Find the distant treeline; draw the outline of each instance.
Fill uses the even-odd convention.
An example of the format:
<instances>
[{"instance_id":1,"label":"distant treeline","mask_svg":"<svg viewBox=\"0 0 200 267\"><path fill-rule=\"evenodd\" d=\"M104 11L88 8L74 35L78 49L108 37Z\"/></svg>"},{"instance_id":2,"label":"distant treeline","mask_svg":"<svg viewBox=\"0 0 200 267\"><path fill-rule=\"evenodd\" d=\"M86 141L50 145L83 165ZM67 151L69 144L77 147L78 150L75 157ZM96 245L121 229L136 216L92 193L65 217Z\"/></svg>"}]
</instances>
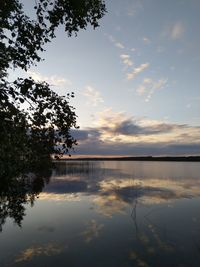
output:
<instances>
[{"instance_id":1,"label":"distant treeline","mask_svg":"<svg viewBox=\"0 0 200 267\"><path fill-rule=\"evenodd\" d=\"M72 157L65 160L80 160L103 161L114 161L112 160L119 161L170 161L189 162L199 162L200 160L200 156L180 156L176 157L172 156L162 156L158 157L150 156L130 157L128 157L124 156L125 157L103 157L97 158L99 157L93 158L89 157L81 158L74 158Z\"/></svg>"}]
</instances>

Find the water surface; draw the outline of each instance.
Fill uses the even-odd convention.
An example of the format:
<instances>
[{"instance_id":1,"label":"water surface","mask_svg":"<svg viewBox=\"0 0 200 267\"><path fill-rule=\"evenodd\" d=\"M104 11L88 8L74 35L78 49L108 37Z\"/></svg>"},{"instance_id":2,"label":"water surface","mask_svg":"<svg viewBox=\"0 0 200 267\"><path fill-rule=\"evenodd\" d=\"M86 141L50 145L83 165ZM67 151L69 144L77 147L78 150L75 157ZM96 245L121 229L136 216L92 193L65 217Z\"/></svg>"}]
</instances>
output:
<instances>
[{"instance_id":1,"label":"water surface","mask_svg":"<svg viewBox=\"0 0 200 267\"><path fill-rule=\"evenodd\" d=\"M50 177L36 178L33 173L28 181L18 181L11 186L12 190L6 192L1 189L0 200L0 267L34 266L41 267L61 266L77 267L81 266L94 267L127 267L131 266L148 267L167 267L200 266L200 164L189 162L141 162L119 161L69 161L57 163Z\"/></svg>"}]
</instances>

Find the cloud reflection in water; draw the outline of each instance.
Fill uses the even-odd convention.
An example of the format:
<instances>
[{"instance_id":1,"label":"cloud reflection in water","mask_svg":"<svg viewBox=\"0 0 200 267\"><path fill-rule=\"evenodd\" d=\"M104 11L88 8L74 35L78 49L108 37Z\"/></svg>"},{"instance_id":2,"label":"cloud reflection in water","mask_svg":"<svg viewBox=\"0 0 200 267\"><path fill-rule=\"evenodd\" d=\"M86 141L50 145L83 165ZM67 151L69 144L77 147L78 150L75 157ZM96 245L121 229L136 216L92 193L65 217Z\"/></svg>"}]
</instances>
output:
<instances>
[{"instance_id":1,"label":"cloud reflection in water","mask_svg":"<svg viewBox=\"0 0 200 267\"><path fill-rule=\"evenodd\" d=\"M168 175L165 168L163 172L165 172L165 177L158 177L159 173L163 175L161 170L156 170L156 166L160 168L160 163L151 163L147 169L142 169L143 173L143 177L138 178L136 169L139 165L137 163L125 162L118 168L111 163L110 168L103 162L96 162L72 161L70 162L63 162L57 166L59 176L54 175L51 182L40 195L40 199L49 199L57 201L80 201L82 197L90 195L92 198L95 205L96 211L107 216L111 216L116 213L124 213L125 209L133 203L136 199L140 204L147 205L151 205L169 203L179 199L187 198L187 199L200 196L200 180L195 177L180 176L182 172L171 177L170 169ZM180 162L177 168L180 169ZM149 178L151 174L152 171L152 178ZM148 175L145 173L149 171Z\"/></svg>"}]
</instances>

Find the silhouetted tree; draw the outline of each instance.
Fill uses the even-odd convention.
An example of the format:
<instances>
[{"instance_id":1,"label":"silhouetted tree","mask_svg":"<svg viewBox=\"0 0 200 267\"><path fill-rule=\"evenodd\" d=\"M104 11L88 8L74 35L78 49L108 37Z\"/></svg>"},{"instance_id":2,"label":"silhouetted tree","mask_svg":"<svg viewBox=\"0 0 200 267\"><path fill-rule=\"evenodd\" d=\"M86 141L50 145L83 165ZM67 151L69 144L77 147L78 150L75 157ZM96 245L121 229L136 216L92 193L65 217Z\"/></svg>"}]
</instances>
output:
<instances>
[{"instance_id":1,"label":"silhouetted tree","mask_svg":"<svg viewBox=\"0 0 200 267\"><path fill-rule=\"evenodd\" d=\"M20 173L22 174L16 173L16 177L12 171L12 176L5 176L0 179L0 233L2 230L2 228L5 223L7 218L11 218L19 226L21 226L23 220L26 213L26 204L33 206L35 201L39 194L43 189L44 186L49 183L50 177L52 173L52 165L50 161L45 161L40 164L29 166L29 174ZM43 167L45 163L45 169Z\"/></svg>"},{"instance_id":2,"label":"silhouetted tree","mask_svg":"<svg viewBox=\"0 0 200 267\"><path fill-rule=\"evenodd\" d=\"M36 82L31 78L19 78L14 81L8 80L8 73L10 68L27 70L30 66L35 65L42 60L40 55L44 50L44 45L56 37L55 30L59 25L63 25L67 35L77 34L80 29L86 29L88 23L95 28L98 26L98 22L106 12L105 5L103 0L36 0L34 8L36 13L34 19L27 16L24 11L22 3L18 0L1 0L0 3L0 172L3 176L9 171L20 169L22 165L31 160L37 161L39 156L47 157L51 154L61 155L68 152L76 144L76 140L70 135L70 128L76 127L76 115L73 107L69 105L69 99L75 95L72 93L62 97L52 91L48 83L44 82Z\"/></svg>"}]
</instances>

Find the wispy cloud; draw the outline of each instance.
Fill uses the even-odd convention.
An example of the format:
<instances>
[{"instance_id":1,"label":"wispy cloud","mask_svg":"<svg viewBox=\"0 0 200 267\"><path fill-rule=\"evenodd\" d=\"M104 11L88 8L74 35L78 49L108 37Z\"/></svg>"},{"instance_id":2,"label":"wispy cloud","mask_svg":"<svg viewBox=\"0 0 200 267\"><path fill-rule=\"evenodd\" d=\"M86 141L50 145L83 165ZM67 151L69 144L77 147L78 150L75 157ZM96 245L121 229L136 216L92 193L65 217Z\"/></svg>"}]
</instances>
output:
<instances>
[{"instance_id":1,"label":"wispy cloud","mask_svg":"<svg viewBox=\"0 0 200 267\"><path fill-rule=\"evenodd\" d=\"M145 70L145 69L149 67L150 64L149 63L146 63L142 64L139 66L135 68L134 68L132 72L127 74L127 79L130 80L134 78L139 74Z\"/></svg>"},{"instance_id":2,"label":"wispy cloud","mask_svg":"<svg viewBox=\"0 0 200 267\"><path fill-rule=\"evenodd\" d=\"M88 104L96 107L97 106L101 103L105 102L104 101L102 97L101 96L100 92L91 86L89 85L87 86L86 86L84 91L83 94L86 98L87 97L88 102L86 103Z\"/></svg>"},{"instance_id":3,"label":"wispy cloud","mask_svg":"<svg viewBox=\"0 0 200 267\"><path fill-rule=\"evenodd\" d=\"M141 1L137 1L139 0L131 2L129 3L131 3L128 7L127 11L127 15L131 17L135 16L138 12L139 10L143 9L143 5L142 5Z\"/></svg>"},{"instance_id":4,"label":"wispy cloud","mask_svg":"<svg viewBox=\"0 0 200 267\"><path fill-rule=\"evenodd\" d=\"M136 91L138 95L143 96L145 96L145 101L148 102L156 91L162 88L166 85L167 81L167 79L160 79L157 81L153 81L152 79L146 78L142 81L144 82L138 87Z\"/></svg>"},{"instance_id":5,"label":"wispy cloud","mask_svg":"<svg viewBox=\"0 0 200 267\"><path fill-rule=\"evenodd\" d=\"M106 34L105 34L108 38L110 41L111 42L118 48L123 49L126 47L120 42L115 39L112 35Z\"/></svg>"},{"instance_id":6,"label":"wispy cloud","mask_svg":"<svg viewBox=\"0 0 200 267\"><path fill-rule=\"evenodd\" d=\"M162 33L162 36L165 37L166 37L172 40L178 40L182 38L185 31L185 28L182 22L178 21L178 22L173 23L175 24L167 25L167 26Z\"/></svg>"},{"instance_id":7,"label":"wispy cloud","mask_svg":"<svg viewBox=\"0 0 200 267\"><path fill-rule=\"evenodd\" d=\"M115 46L121 49L124 49L125 48L123 44L119 42L115 43Z\"/></svg>"},{"instance_id":8,"label":"wispy cloud","mask_svg":"<svg viewBox=\"0 0 200 267\"><path fill-rule=\"evenodd\" d=\"M121 56L120 54L120 58L121 58L123 63L127 66L132 66L133 64L132 60L130 59L130 55L126 54L122 54Z\"/></svg>"},{"instance_id":9,"label":"wispy cloud","mask_svg":"<svg viewBox=\"0 0 200 267\"><path fill-rule=\"evenodd\" d=\"M72 82L68 79L64 78L57 75L46 76L39 73L40 72L28 71L28 75L32 77L35 81L42 82L44 81L48 83L52 86L59 86L57 87L68 86L72 84Z\"/></svg>"},{"instance_id":10,"label":"wispy cloud","mask_svg":"<svg viewBox=\"0 0 200 267\"><path fill-rule=\"evenodd\" d=\"M143 37L142 39L145 45L146 44L150 44L151 42L151 40L147 37Z\"/></svg>"},{"instance_id":11,"label":"wispy cloud","mask_svg":"<svg viewBox=\"0 0 200 267\"><path fill-rule=\"evenodd\" d=\"M49 243L44 245L38 246L33 246L26 249L22 251L20 255L16 258L15 262L17 263L29 261L33 259L34 257L43 256L49 256L56 255L60 254L63 250L63 247L60 246L56 244Z\"/></svg>"},{"instance_id":12,"label":"wispy cloud","mask_svg":"<svg viewBox=\"0 0 200 267\"><path fill-rule=\"evenodd\" d=\"M182 36L184 32L184 28L182 23L180 22L178 22L174 24L171 30L171 37L173 40L180 39Z\"/></svg>"},{"instance_id":13,"label":"wispy cloud","mask_svg":"<svg viewBox=\"0 0 200 267\"><path fill-rule=\"evenodd\" d=\"M87 229L86 230L82 232L82 234L84 237L86 243L88 243L92 241L93 239L98 238L100 234L102 229L104 226L104 224L101 224L97 222L97 221L93 219L94 220L91 220L87 226Z\"/></svg>"}]
</instances>

